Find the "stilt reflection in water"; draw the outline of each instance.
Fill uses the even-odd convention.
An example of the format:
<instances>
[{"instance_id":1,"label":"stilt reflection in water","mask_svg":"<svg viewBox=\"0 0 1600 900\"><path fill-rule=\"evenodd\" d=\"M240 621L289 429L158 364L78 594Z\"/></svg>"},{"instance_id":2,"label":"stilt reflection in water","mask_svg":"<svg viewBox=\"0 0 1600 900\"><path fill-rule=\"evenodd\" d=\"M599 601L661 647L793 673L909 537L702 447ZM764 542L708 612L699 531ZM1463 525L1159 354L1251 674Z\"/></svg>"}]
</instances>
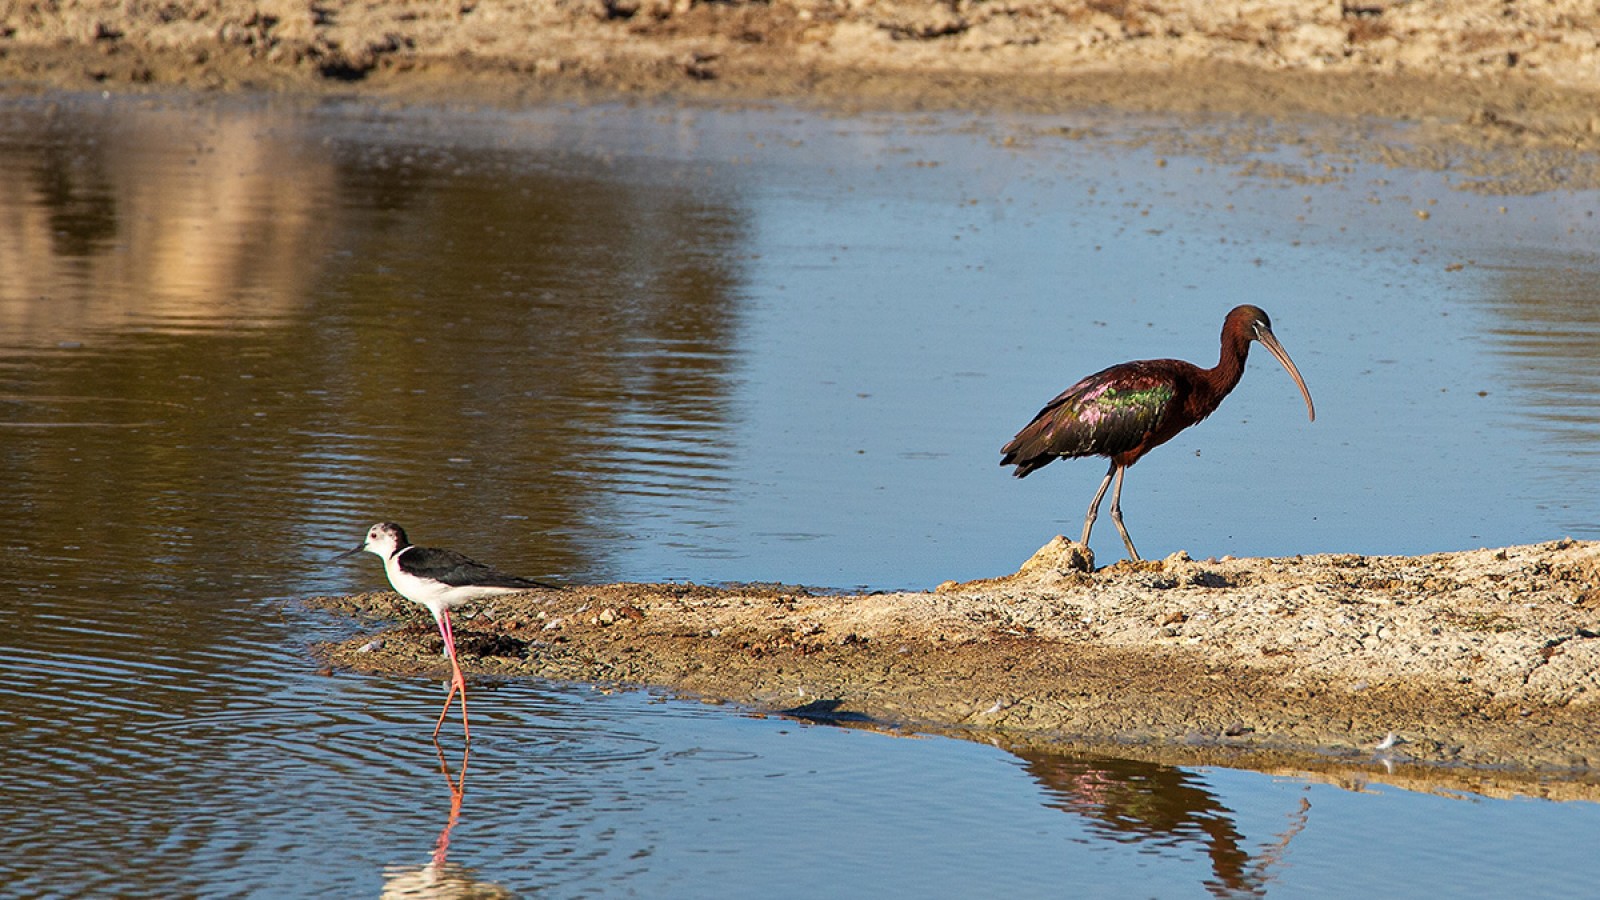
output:
<instances>
[{"instance_id":1,"label":"stilt reflection in water","mask_svg":"<svg viewBox=\"0 0 1600 900\"><path fill-rule=\"evenodd\" d=\"M435 743L439 766L450 793L449 813L445 824L437 836L431 860L422 867L392 866L385 868L382 898L406 898L410 900L459 900L465 898L488 900L513 896L512 892L502 886L481 881L467 868L446 862L452 831L458 823L462 809L470 748L463 748L458 774L452 776L442 749Z\"/></svg>"}]
</instances>

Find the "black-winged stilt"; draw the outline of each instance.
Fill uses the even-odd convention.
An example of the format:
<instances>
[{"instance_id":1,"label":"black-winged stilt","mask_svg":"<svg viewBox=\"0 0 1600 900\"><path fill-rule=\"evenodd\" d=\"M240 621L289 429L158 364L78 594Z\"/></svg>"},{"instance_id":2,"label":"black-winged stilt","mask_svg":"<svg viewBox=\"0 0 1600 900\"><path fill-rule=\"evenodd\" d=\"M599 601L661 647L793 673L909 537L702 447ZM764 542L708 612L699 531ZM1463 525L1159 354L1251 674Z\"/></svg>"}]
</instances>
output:
<instances>
[{"instance_id":1,"label":"black-winged stilt","mask_svg":"<svg viewBox=\"0 0 1600 900\"><path fill-rule=\"evenodd\" d=\"M460 693L465 740L470 741L464 677L457 661L449 610L475 599L540 589L559 590L556 586L533 580L505 574L454 551L415 546L410 543L403 528L393 523L379 523L370 527L363 544L335 558L342 559L365 550L383 559L389 582L402 596L427 608L433 616L441 634L452 669L452 682L434 732L435 740L455 696Z\"/></svg>"}]
</instances>

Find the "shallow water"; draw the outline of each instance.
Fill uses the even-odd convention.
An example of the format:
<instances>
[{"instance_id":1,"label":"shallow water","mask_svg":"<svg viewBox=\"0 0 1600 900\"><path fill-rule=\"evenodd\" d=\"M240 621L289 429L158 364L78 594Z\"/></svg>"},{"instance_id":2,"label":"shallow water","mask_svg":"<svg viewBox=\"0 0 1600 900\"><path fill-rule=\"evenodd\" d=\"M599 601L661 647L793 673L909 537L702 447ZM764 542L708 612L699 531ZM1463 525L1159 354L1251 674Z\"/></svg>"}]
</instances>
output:
<instances>
[{"instance_id":1,"label":"shallow water","mask_svg":"<svg viewBox=\"0 0 1600 900\"><path fill-rule=\"evenodd\" d=\"M1060 388L1108 363L1146 355L1213 361L1222 314L1238 301L1262 304L1317 398L1313 424L1287 376L1262 353L1218 413L1132 469L1123 501L1129 528L1147 556L1430 551L1600 535L1600 322L1593 194L1500 197L1452 190L1449 177L1264 145L1243 156L1178 153L1170 141L1241 126L1128 119L831 118L781 109L557 108L517 112L61 96L8 102L0 133L0 363L7 597L5 711L8 781L29 796L1 828L0 874L21 895L369 896L418 878L569 896L1080 894L1122 896L1579 893L1600 818L1594 805L1428 797L1388 788L1365 794L1254 773L1069 757L1024 759L997 748L830 728L582 687L509 684L475 690L477 737L443 863L429 868L453 798L426 732L440 696L429 683L321 672L310 645L362 627L301 608L298 597L381 586L376 560L327 563L379 518L519 573L574 580L777 580L843 588L917 587L1008 572L1054 533L1076 534L1103 465L1058 463L1018 483L997 466L999 446ZM1103 519L1093 544L1107 562L1121 544Z\"/></svg>"}]
</instances>

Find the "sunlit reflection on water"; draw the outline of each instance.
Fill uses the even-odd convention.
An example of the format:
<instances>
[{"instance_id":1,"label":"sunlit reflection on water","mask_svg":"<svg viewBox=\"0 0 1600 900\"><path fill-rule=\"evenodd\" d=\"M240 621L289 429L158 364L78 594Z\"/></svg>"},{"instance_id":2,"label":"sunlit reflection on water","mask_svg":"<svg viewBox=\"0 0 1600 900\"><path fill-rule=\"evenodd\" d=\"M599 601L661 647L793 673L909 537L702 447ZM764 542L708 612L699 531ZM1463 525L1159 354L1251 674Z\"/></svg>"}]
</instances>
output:
<instances>
[{"instance_id":1,"label":"sunlit reflection on water","mask_svg":"<svg viewBox=\"0 0 1600 900\"><path fill-rule=\"evenodd\" d=\"M525 575L573 580L787 581L830 587L919 587L1010 570L1055 532L1075 529L1102 466L1065 464L1019 484L998 467L998 448L1047 398L1081 375L1135 356L1214 360L1221 314L1246 299L1265 306L1319 401L1310 426L1291 386L1256 366L1213 418L1142 462L1129 476L1124 508L1151 553L1408 552L1600 535L1595 226L1572 198L1459 197L1434 174L1351 167L1341 178L1290 187L1203 157L1168 166L1113 135L1173 124L1106 120L1093 139L1002 140L1015 121L828 119L784 111L596 108L473 112L276 103L269 100L10 100L0 133L0 306L0 453L5 464L6 712L9 778L30 792L6 822L5 884L22 894L706 896L1037 895L1070 884L1089 894L1248 895L1266 892L1581 891L1577 836L1600 834L1591 806L1359 795L1242 773L1003 751L749 718L698 705L523 685L480 685L482 731L467 761L426 741L438 684L321 673L311 643L362 627L298 609L292 597L381 586L372 569L327 565L380 518ZM1541 866L1495 871L1483 861L1512 845ZM1395 827L1452 840L1368 841Z\"/></svg>"}]
</instances>

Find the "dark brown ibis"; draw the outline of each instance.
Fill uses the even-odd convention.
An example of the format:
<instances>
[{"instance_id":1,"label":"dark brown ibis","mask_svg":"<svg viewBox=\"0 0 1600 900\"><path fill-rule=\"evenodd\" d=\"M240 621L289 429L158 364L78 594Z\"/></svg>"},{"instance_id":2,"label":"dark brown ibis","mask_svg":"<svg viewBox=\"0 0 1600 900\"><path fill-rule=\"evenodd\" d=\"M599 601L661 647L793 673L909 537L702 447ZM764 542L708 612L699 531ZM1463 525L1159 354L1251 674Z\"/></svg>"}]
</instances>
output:
<instances>
[{"instance_id":1,"label":"dark brown ibis","mask_svg":"<svg viewBox=\"0 0 1600 900\"><path fill-rule=\"evenodd\" d=\"M1086 514L1081 542L1086 548L1101 500L1114 477L1111 516L1133 561L1141 559L1122 522L1120 498L1125 470L1150 451L1211 414L1238 383L1242 375L1251 341L1259 341L1284 367L1302 392L1312 422L1315 416L1312 398L1297 368L1274 335L1267 314L1255 305L1240 305L1229 312L1222 327L1220 360L1216 366L1206 370L1185 361L1170 359L1144 360L1117 364L1080 380L1051 401L1002 450L1001 465L1015 465L1014 476L1021 478L1056 459L1089 456L1106 456L1112 462Z\"/></svg>"}]
</instances>

